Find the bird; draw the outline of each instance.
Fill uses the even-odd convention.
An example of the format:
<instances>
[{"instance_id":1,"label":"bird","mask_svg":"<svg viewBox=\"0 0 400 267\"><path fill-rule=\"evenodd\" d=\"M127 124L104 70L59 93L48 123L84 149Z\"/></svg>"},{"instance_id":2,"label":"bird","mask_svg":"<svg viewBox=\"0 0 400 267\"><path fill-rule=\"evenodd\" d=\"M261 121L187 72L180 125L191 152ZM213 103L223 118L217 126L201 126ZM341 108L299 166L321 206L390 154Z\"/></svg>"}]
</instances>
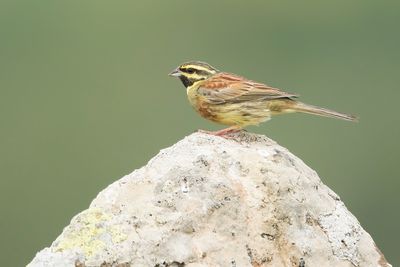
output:
<instances>
[{"instance_id":1,"label":"bird","mask_svg":"<svg viewBox=\"0 0 400 267\"><path fill-rule=\"evenodd\" d=\"M237 132L250 125L256 125L269 120L275 115L299 112L351 121L358 121L356 116L347 114L324 108L311 105L298 101L299 95L286 92L263 83L256 82L235 74L220 71L207 63L199 61L191 61L181 64L168 75L181 79L180 80L186 88L188 99L193 108L204 118L214 122L228 126L227 128L216 131L201 131L210 134L223 137L232 133Z\"/></svg>"}]
</instances>

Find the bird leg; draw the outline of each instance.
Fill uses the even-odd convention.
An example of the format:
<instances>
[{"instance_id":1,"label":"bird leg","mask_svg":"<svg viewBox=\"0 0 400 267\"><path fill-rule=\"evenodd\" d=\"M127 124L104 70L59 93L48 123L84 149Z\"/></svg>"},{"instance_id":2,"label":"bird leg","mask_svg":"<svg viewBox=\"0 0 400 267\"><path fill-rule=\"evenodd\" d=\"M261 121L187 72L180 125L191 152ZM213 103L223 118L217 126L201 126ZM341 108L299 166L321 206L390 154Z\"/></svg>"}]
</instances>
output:
<instances>
[{"instance_id":1,"label":"bird leg","mask_svg":"<svg viewBox=\"0 0 400 267\"><path fill-rule=\"evenodd\" d=\"M234 133L241 131L241 128L239 128L236 126L232 126L218 131L211 131L199 130L199 132L200 132L212 135L228 138L227 137L226 135Z\"/></svg>"}]
</instances>

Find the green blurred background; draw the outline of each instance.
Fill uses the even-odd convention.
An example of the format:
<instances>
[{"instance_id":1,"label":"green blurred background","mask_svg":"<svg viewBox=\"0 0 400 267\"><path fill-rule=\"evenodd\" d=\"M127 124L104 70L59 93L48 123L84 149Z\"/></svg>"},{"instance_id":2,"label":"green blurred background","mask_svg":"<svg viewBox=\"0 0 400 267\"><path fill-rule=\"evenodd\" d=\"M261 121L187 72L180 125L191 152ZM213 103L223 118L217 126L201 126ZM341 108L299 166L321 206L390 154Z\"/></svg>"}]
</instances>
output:
<instances>
[{"instance_id":1,"label":"green blurred background","mask_svg":"<svg viewBox=\"0 0 400 267\"><path fill-rule=\"evenodd\" d=\"M400 265L399 240L399 186L398 161L400 129L398 103L400 95L400 1L277 1L108 1L104 0L34 1L1 0L0 5L0 215L0 251L2 266L23 266L31 260L37 251L51 244L75 214L86 208L99 191L120 177L143 165L161 149L167 147L199 128L216 130L220 127L199 117L188 104L183 86L166 74L180 63L194 59L208 62L219 68L299 94L305 102L360 115L361 121L357 124L299 114L278 117L267 123L248 130L267 135L289 149L317 171L325 183L340 195L392 264Z\"/></svg>"}]
</instances>

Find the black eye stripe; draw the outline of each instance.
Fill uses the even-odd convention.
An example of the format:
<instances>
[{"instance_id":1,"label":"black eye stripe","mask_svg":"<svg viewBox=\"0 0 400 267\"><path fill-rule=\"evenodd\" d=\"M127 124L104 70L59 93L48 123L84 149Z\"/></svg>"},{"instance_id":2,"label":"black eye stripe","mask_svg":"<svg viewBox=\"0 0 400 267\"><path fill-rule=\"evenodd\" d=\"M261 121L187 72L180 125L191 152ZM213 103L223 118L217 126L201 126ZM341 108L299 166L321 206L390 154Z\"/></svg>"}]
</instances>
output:
<instances>
[{"instance_id":1,"label":"black eye stripe","mask_svg":"<svg viewBox=\"0 0 400 267\"><path fill-rule=\"evenodd\" d=\"M186 73L193 74L193 73L198 72L198 70L194 68L188 67L181 67L180 70L181 71Z\"/></svg>"},{"instance_id":2,"label":"black eye stripe","mask_svg":"<svg viewBox=\"0 0 400 267\"><path fill-rule=\"evenodd\" d=\"M197 74L201 76L206 76L212 74L212 71L208 70L199 69L192 67L187 66L183 66L179 68L180 71L184 73L191 74Z\"/></svg>"}]
</instances>

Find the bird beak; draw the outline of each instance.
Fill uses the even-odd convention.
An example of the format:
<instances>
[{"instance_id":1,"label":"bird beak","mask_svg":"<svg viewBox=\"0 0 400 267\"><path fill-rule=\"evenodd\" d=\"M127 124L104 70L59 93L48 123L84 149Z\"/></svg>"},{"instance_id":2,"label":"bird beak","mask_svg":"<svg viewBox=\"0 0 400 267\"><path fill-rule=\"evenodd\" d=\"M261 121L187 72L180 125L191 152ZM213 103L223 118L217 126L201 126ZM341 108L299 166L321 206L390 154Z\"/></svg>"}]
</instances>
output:
<instances>
[{"instance_id":1,"label":"bird beak","mask_svg":"<svg viewBox=\"0 0 400 267\"><path fill-rule=\"evenodd\" d=\"M168 74L169 76L176 77L180 77L181 75L181 71L180 73L179 69L176 69L174 70Z\"/></svg>"}]
</instances>

